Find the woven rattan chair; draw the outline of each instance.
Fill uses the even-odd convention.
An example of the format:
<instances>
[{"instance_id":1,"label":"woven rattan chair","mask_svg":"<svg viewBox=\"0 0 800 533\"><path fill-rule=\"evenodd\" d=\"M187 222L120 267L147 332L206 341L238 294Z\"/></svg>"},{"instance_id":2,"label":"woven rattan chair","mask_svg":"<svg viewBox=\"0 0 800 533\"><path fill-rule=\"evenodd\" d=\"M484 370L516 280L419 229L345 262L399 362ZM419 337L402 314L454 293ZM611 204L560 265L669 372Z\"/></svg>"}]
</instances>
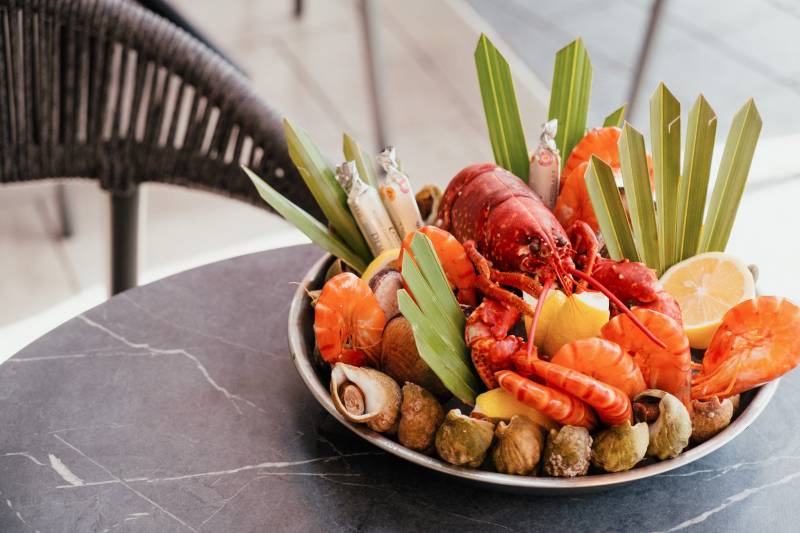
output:
<instances>
[{"instance_id":1,"label":"woven rattan chair","mask_svg":"<svg viewBox=\"0 0 800 533\"><path fill-rule=\"evenodd\" d=\"M145 182L161 182L217 192L264 207L239 165L247 164L298 205L324 220L289 159L279 117L257 97L242 75L212 51L186 33L144 9L123 0L0 0L0 183L53 178L86 178L98 180L111 197L111 293L116 293L136 285L138 186Z\"/></svg>"}]
</instances>

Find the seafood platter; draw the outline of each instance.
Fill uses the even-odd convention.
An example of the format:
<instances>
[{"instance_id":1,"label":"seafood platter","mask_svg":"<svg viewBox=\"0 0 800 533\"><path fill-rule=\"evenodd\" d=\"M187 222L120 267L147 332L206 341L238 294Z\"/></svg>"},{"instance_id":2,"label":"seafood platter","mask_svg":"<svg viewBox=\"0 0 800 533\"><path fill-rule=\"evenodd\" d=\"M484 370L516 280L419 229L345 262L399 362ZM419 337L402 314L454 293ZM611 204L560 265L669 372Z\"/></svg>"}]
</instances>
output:
<instances>
[{"instance_id":1,"label":"seafood platter","mask_svg":"<svg viewBox=\"0 0 800 533\"><path fill-rule=\"evenodd\" d=\"M414 191L394 147L374 156L345 134L343 164L333 168L303 129L284 121L290 155L328 222L324 226L245 167L263 200L329 253L302 280L289 315L290 348L301 376L317 400L335 417L366 440L406 460L458 478L510 490L553 493L592 490L626 483L683 466L721 447L752 423L774 395L780 377L800 363L800 308L782 296L756 294L756 266L725 252L761 128L759 113L751 99L734 116L713 181L711 164L716 138L716 114L701 94L684 118L678 100L660 83L650 99L649 140L624 119L625 105L612 112L599 127L587 125L592 67L580 38L557 52L547 120L533 149L526 142L508 63L485 35L474 50L478 79L495 162L466 165L442 190L432 185Z\"/></svg>"}]
</instances>

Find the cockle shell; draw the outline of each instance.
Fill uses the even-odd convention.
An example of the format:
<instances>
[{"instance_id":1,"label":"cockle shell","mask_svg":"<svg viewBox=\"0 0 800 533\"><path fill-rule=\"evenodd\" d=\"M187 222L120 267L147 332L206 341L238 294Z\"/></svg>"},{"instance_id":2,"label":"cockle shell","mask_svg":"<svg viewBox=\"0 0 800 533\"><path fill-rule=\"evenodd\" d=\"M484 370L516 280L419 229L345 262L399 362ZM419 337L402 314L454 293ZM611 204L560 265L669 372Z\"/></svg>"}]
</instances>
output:
<instances>
[{"instance_id":1,"label":"cockle shell","mask_svg":"<svg viewBox=\"0 0 800 533\"><path fill-rule=\"evenodd\" d=\"M399 385L391 378L385 374L374 369L363 367L357 367L343 363L337 363L333 368L331 373L330 388L332 399L336 408L348 421L356 423L366 423L369 428L378 432L387 432L395 429L397 424L401 401L401 391Z\"/></svg>"},{"instance_id":2,"label":"cockle shell","mask_svg":"<svg viewBox=\"0 0 800 533\"><path fill-rule=\"evenodd\" d=\"M405 317L398 316L388 322L383 331L380 365L380 369L399 383L409 382L417 384L433 394L442 401L448 400L450 393L438 377L421 357L417 349L412 327Z\"/></svg>"}]
</instances>

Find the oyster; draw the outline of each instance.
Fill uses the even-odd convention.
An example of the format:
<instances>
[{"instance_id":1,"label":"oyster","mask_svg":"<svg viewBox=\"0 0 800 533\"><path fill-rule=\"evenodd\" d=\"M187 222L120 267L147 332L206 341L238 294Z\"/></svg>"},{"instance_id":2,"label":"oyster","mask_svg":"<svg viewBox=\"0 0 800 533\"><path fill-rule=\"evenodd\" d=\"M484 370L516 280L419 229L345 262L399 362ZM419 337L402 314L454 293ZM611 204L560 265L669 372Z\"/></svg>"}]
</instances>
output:
<instances>
[{"instance_id":1,"label":"oyster","mask_svg":"<svg viewBox=\"0 0 800 533\"><path fill-rule=\"evenodd\" d=\"M440 457L451 464L475 468L479 467L482 463L492 442L494 433L494 424L488 421L473 418L463 415L459 409L453 409L447 413L443 423L436 432L435 443L436 449Z\"/></svg>"},{"instance_id":2,"label":"oyster","mask_svg":"<svg viewBox=\"0 0 800 533\"><path fill-rule=\"evenodd\" d=\"M437 428L441 425L444 419L444 410L434 396L423 388L413 383L406 382L402 389L402 401L400 409L400 419L397 433L398 441L408 448L418 451L427 451L432 449Z\"/></svg>"},{"instance_id":3,"label":"oyster","mask_svg":"<svg viewBox=\"0 0 800 533\"><path fill-rule=\"evenodd\" d=\"M720 401L717 397L714 397L708 401L693 400L692 404L693 410L691 417L692 428L691 441L697 443L703 442L711 438L717 434L730 424L734 410L734 406L733 401L729 398Z\"/></svg>"},{"instance_id":4,"label":"oyster","mask_svg":"<svg viewBox=\"0 0 800 533\"><path fill-rule=\"evenodd\" d=\"M556 477L573 477L586 474L590 465L592 438L586 428L566 425L559 430L551 429L548 435L542 458L542 468L546 475Z\"/></svg>"},{"instance_id":5,"label":"oyster","mask_svg":"<svg viewBox=\"0 0 800 533\"><path fill-rule=\"evenodd\" d=\"M608 472L618 472L629 470L645 457L649 442L648 426L644 421L633 425L627 421L623 424L611 427L596 435L592 447L592 464Z\"/></svg>"},{"instance_id":6,"label":"oyster","mask_svg":"<svg viewBox=\"0 0 800 533\"><path fill-rule=\"evenodd\" d=\"M634 404L651 404L643 409L652 411L652 404L658 404L658 417L649 424L649 443L646 454L663 460L675 457L688 445L692 430L691 418L688 411L681 401L667 392L655 389L649 389L641 393L634 398ZM635 409L637 413L642 412L642 407Z\"/></svg>"},{"instance_id":7,"label":"oyster","mask_svg":"<svg viewBox=\"0 0 800 533\"><path fill-rule=\"evenodd\" d=\"M414 383L433 393L438 398L444 401L450 397L450 392L420 356L416 346L413 331L406 317L398 316L387 323L384 330L382 339L380 369L399 383L409 382Z\"/></svg>"},{"instance_id":8,"label":"oyster","mask_svg":"<svg viewBox=\"0 0 800 533\"><path fill-rule=\"evenodd\" d=\"M514 415L509 423L500 422L495 430L496 441L492 451L492 457L496 470L501 473L517 475L531 475L539 462L544 444L544 439L542 428L526 416Z\"/></svg>"},{"instance_id":9,"label":"oyster","mask_svg":"<svg viewBox=\"0 0 800 533\"><path fill-rule=\"evenodd\" d=\"M343 363L336 363L331 372L330 389L333 402L337 410L348 420L355 423L366 423L369 428L378 432L385 432L395 429L399 415L401 400L401 390L397 383L387 375L374 369L363 367L357 367Z\"/></svg>"}]
</instances>

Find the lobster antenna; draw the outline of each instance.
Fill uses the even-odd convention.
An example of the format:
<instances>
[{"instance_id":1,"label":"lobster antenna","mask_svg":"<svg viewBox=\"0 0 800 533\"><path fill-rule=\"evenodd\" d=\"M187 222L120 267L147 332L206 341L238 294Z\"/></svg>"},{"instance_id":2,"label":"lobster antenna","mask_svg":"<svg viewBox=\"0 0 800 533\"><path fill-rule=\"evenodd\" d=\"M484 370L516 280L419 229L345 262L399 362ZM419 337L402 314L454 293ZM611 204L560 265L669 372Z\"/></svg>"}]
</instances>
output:
<instances>
[{"instance_id":1,"label":"lobster antenna","mask_svg":"<svg viewBox=\"0 0 800 533\"><path fill-rule=\"evenodd\" d=\"M571 268L570 273L587 282L596 288L606 296L607 296L612 303L631 319L631 320L645 335L662 349L666 349L666 344L652 333L635 315L628 307L623 304L619 298L606 288L604 285L594 278L575 268Z\"/></svg>"},{"instance_id":2,"label":"lobster antenna","mask_svg":"<svg viewBox=\"0 0 800 533\"><path fill-rule=\"evenodd\" d=\"M527 359L529 362L532 358L534 346L534 338L539 318L547 296L553 285L553 281L552 278L548 278L543 287L538 299L528 336L527 355Z\"/></svg>"}]
</instances>

